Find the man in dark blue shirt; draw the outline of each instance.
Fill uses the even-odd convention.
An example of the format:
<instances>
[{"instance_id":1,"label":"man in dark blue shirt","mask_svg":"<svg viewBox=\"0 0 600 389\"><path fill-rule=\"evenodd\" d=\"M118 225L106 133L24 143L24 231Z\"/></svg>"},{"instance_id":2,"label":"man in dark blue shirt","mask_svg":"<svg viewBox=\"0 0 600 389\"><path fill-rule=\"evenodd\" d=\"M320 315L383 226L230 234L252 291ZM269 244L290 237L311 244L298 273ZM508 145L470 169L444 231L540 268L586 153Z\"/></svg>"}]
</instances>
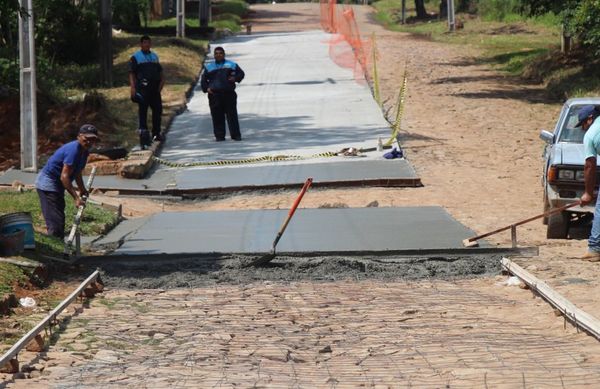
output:
<instances>
[{"instance_id":1,"label":"man in dark blue shirt","mask_svg":"<svg viewBox=\"0 0 600 389\"><path fill-rule=\"evenodd\" d=\"M241 141L241 136L238 119L237 108L237 95L235 91L236 83L241 82L245 75L243 70L234 62L225 59L225 50L221 47L216 47L213 52L214 56L214 61L206 63L202 72L201 83L201 88L204 93L208 93L209 104L212 118L214 134L217 141L224 141L226 133L225 128L225 118L227 119L227 123L232 140Z\"/></svg>"},{"instance_id":2,"label":"man in dark blue shirt","mask_svg":"<svg viewBox=\"0 0 600 389\"><path fill-rule=\"evenodd\" d=\"M98 139L98 131L92 124L85 124L79 130L77 139L62 146L52 155L37 177L35 185L40 199L41 208L46 224L49 235L64 238L65 211L65 202L64 193L65 189L73 197L76 207L83 205L82 197L88 195L82 177L82 172L86 165L90 149ZM72 185L73 180L77 183L78 191Z\"/></svg>"},{"instance_id":3,"label":"man in dark blue shirt","mask_svg":"<svg viewBox=\"0 0 600 389\"><path fill-rule=\"evenodd\" d=\"M140 144L141 148L144 149L151 144L152 140L157 141L162 141L161 126L162 103L161 98L161 92L164 86L164 81L162 67L159 62L158 55L151 51L151 39L147 35L143 35L140 40L141 49L134 53L129 62L129 71L130 93L131 99L138 104L138 109ZM147 113L149 106L152 111L152 137L149 133L147 123Z\"/></svg>"}]
</instances>

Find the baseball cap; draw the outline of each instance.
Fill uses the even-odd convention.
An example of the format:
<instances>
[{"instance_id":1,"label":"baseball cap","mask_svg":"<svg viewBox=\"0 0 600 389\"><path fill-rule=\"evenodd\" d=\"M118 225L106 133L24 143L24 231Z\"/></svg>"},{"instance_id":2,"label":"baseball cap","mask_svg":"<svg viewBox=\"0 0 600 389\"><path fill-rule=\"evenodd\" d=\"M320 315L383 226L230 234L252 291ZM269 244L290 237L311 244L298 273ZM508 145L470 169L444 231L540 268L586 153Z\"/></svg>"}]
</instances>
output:
<instances>
[{"instance_id":1,"label":"baseball cap","mask_svg":"<svg viewBox=\"0 0 600 389\"><path fill-rule=\"evenodd\" d=\"M578 123L574 126L576 127L580 127L583 123L586 120L591 116L595 114L595 110L596 110L594 105L587 105L583 107L582 107L578 114Z\"/></svg>"},{"instance_id":2,"label":"baseball cap","mask_svg":"<svg viewBox=\"0 0 600 389\"><path fill-rule=\"evenodd\" d=\"M87 137L92 137L99 138L97 129L94 125L90 124L85 124L80 127L80 128L78 132L79 135L83 135Z\"/></svg>"}]
</instances>

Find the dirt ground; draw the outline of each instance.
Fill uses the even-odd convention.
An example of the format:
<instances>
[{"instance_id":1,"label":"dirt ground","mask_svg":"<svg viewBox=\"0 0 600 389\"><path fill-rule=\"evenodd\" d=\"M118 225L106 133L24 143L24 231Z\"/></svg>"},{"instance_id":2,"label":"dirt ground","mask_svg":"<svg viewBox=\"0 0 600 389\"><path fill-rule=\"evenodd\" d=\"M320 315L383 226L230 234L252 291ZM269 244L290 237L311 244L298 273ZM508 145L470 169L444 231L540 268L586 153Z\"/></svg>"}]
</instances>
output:
<instances>
[{"instance_id":1,"label":"dirt ground","mask_svg":"<svg viewBox=\"0 0 600 389\"><path fill-rule=\"evenodd\" d=\"M412 206L441 205L458 220L480 234L542 212L542 194L541 184L543 143L539 138L540 128L552 129L561 107L560 102L547 102L542 85L530 84L521 79L506 76L485 65L477 64L478 51L470 47L445 45L408 34L388 31L373 21L371 7L355 6L355 14L361 34L365 38L375 33L379 57L378 65L384 111L395 102L406 66L408 73L408 91L401 135L403 150L425 185L421 188L361 188L308 191L301 206L308 208L334 204L344 204L351 207L363 207L376 200L381 206ZM522 259L520 263L592 314L600 309L600 301L594 297L600 289L598 281L600 266L577 259L586 249L585 230L570 240L546 240L545 229L540 220L518 227L519 245L540 247L540 256L532 259ZM253 33L321 29L318 4L288 3L254 5ZM295 191L281 191L274 193L257 195L250 193L186 203L164 202L158 209L166 211L191 209L206 210L285 208L291 205ZM102 196L101 201L123 203L125 217L135 217L158 211L156 204L150 200L129 198L116 200ZM507 232L490 237L489 241L505 245L510 244L510 236Z\"/></svg>"}]
</instances>

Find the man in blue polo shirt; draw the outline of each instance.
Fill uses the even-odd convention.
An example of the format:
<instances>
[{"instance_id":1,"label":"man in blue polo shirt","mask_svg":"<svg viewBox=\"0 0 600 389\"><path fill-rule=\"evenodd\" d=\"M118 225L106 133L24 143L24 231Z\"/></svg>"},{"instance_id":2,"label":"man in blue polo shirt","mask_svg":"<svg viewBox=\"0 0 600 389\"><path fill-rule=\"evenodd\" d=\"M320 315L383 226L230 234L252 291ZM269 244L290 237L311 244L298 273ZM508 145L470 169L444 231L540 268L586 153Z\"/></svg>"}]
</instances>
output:
<instances>
[{"instance_id":1,"label":"man in blue polo shirt","mask_svg":"<svg viewBox=\"0 0 600 389\"><path fill-rule=\"evenodd\" d=\"M231 138L237 142L242 140L238 119L237 106L236 82L240 83L245 76L244 72L239 65L232 61L225 59L225 50L220 46L215 48L213 52L214 60L205 64L201 78L201 88L203 92L208 94L209 104L213 125L214 134L216 141L224 141L226 136L225 121L227 119L227 124Z\"/></svg>"},{"instance_id":2,"label":"man in blue polo shirt","mask_svg":"<svg viewBox=\"0 0 600 389\"><path fill-rule=\"evenodd\" d=\"M590 204L593 200L593 195L596 184L596 179L597 155L600 154L600 120L596 120L598 113L594 105L588 105L581 108L578 114L579 121L575 127L581 127L585 133L583 142L584 146L584 155L585 159L584 170L585 191L580 200L582 206ZM597 198L595 208L592 228L588 243L588 250L582 259L587 261L594 262L600 261L600 203Z\"/></svg>"},{"instance_id":3,"label":"man in blue polo shirt","mask_svg":"<svg viewBox=\"0 0 600 389\"><path fill-rule=\"evenodd\" d=\"M86 165L90 149L98 139L98 131L92 124L85 124L79 130L77 139L62 146L52 155L37 177L35 185L40 199L41 209L46 223L48 234L55 237L64 238L65 210L65 202L64 193L65 189L73 197L76 207L83 205L82 197L88 195L82 176L82 172ZM78 191L73 186L72 181L77 183Z\"/></svg>"},{"instance_id":4,"label":"man in blue polo shirt","mask_svg":"<svg viewBox=\"0 0 600 389\"><path fill-rule=\"evenodd\" d=\"M157 54L151 50L151 40L149 36L145 35L140 38L140 49L130 58L129 65L129 72L130 94L131 100L138 104L138 114L139 126L140 146L143 150L154 141L162 141L161 126L162 105L161 92L164 86L163 69L159 62L159 58ZM152 136L149 132L147 122L147 112L149 107L152 111Z\"/></svg>"}]
</instances>

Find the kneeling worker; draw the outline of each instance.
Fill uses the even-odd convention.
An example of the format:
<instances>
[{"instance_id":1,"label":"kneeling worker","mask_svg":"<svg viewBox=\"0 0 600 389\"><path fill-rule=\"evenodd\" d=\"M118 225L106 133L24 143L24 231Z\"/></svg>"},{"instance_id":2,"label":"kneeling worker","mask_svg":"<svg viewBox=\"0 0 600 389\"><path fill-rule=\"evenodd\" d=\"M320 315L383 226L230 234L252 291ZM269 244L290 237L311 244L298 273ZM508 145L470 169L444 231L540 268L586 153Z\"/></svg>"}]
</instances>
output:
<instances>
[{"instance_id":1,"label":"kneeling worker","mask_svg":"<svg viewBox=\"0 0 600 389\"><path fill-rule=\"evenodd\" d=\"M84 204L82 197L88 195L82 176L82 172L86 165L90 148L98 139L98 131L92 124L85 124L80 128L76 139L60 147L50 158L37 177L35 185L39 196L42 213L46 223L48 234L63 239L65 235L65 202L64 193L65 189L73 197L76 208ZM77 183L78 191L72 186L73 179Z\"/></svg>"}]
</instances>

